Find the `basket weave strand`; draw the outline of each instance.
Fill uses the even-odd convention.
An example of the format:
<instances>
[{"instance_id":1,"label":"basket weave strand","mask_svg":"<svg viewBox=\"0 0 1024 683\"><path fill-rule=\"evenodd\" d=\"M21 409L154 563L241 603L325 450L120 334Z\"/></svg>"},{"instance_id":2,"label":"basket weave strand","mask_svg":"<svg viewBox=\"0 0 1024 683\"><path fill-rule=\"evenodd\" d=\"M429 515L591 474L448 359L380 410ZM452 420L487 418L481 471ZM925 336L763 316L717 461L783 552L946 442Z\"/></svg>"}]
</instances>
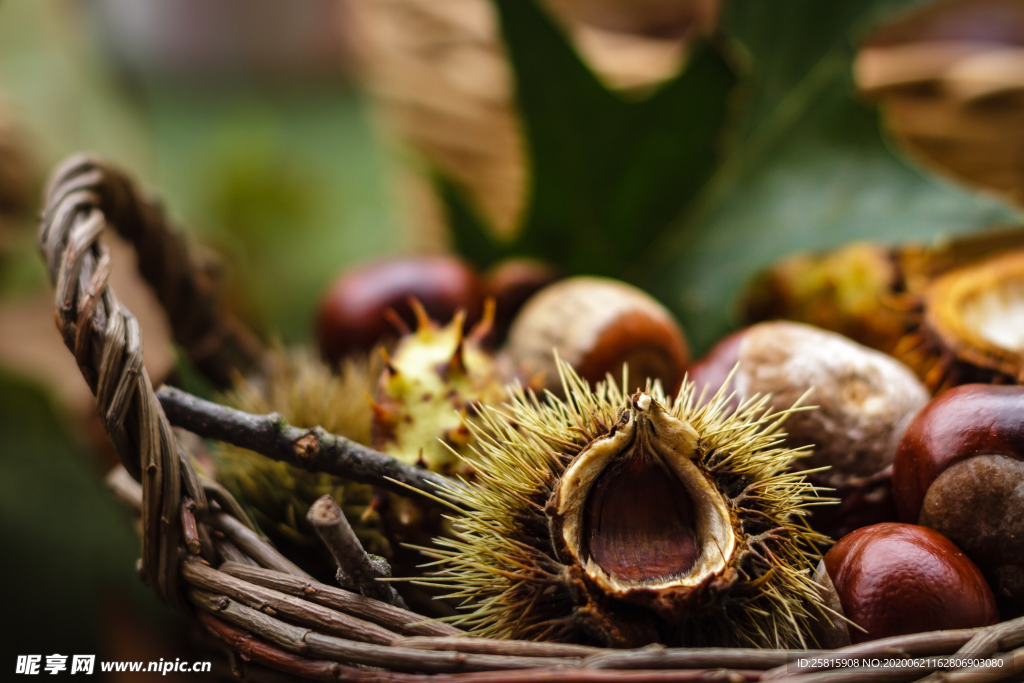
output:
<instances>
[{"instance_id":1,"label":"basket weave strand","mask_svg":"<svg viewBox=\"0 0 1024 683\"><path fill-rule=\"evenodd\" d=\"M254 681L312 680L411 683L429 680L438 682L547 681L560 683L718 680L855 681L951 680L972 683L1013 677L1013 658L1023 658L1024 618L983 629L947 631L890 638L827 652L736 649L672 649L650 647L629 651L611 651L587 646L479 639L411 612L343 589L320 584L282 555L251 524L231 494L196 471L189 455L176 438L142 363L142 337L138 324L108 286L111 262L108 250L97 240L108 226L129 237L140 252L140 268L151 281L169 288L159 298L168 308L202 310L184 337L207 340L208 371L251 366L258 353L239 353L246 345L224 324L208 288L200 287L202 266L187 258L188 247L153 200L144 198L127 176L92 157L75 157L58 168L47 190L38 239L55 288L56 325L95 396L102 423L122 463L107 479L116 496L138 510L142 521L142 575L163 602L196 617L209 633L248 663L243 665L233 656L234 669ZM366 466L388 456L365 449L364 460L354 460L347 441L316 429L294 433L276 416L234 415L239 425L272 425L268 451L273 457L299 458L310 449L310 434L335 446L333 452L317 452L313 462L341 475L367 476ZM920 655L985 657L1001 651L1005 669L932 673L928 666L911 669L864 668L824 671L791 663L795 656L824 655L843 657ZM186 402L212 422L219 419L215 407L201 401ZM389 469L401 463L380 461Z\"/></svg>"},{"instance_id":2,"label":"basket weave strand","mask_svg":"<svg viewBox=\"0 0 1024 683\"><path fill-rule=\"evenodd\" d=\"M111 168L101 160L88 155L77 155L69 159L56 170L46 193L47 210L60 208L60 199L76 198L64 204L63 210L78 213L93 207L101 212L94 217L96 231L109 224L136 249L140 274L153 288L170 321L175 339L194 365L216 386L223 388L230 385L234 371L246 372L256 366L263 354L263 345L246 327L219 306L221 271L219 261L210 252L199 249L189 243L180 229L168 220L159 201L141 193L125 175ZM58 219L57 215L43 215L44 226ZM47 258L59 257L58 250L50 249ZM82 231L78 237L88 239L88 231ZM109 271L109 258L102 267ZM55 264L49 261L52 274Z\"/></svg>"}]
</instances>

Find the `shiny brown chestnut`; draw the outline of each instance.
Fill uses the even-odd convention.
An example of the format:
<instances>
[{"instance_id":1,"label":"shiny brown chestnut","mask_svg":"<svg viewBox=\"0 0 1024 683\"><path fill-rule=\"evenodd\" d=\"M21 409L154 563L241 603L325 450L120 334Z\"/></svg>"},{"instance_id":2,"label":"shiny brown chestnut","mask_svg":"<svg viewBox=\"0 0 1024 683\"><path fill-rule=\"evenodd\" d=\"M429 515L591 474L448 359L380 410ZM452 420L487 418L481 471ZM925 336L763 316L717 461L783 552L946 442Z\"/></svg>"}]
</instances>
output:
<instances>
[{"instance_id":1,"label":"shiny brown chestnut","mask_svg":"<svg viewBox=\"0 0 1024 683\"><path fill-rule=\"evenodd\" d=\"M1024 604L1024 432L1024 386L965 385L947 391L931 401L910 424L899 444L893 468L893 488L900 519L935 529L952 540L978 565L999 598Z\"/></svg>"},{"instance_id":2,"label":"shiny brown chestnut","mask_svg":"<svg viewBox=\"0 0 1024 683\"><path fill-rule=\"evenodd\" d=\"M447 322L459 308L467 311L469 325L478 318L482 308L483 294L480 278L474 269L457 257L446 255L433 255L388 259L356 268L341 275L329 288L320 306L317 324L317 336L323 357L333 363L356 350L368 350L383 339L397 335L402 322L410 329L416 328L416 317L409 302L411 298L418 299L432 319ZM397 320L389 311L397 312Z\"/></svg>"},{"instance_id":3,"label":"shiny brown chestnut","mask_svg":"<svg viewBox=\"0 0 1024 683\"><path fill-rule=\"evenodd\" d=\"M884 523L858 529L843 538L824 556L825 567L838 595L845 616L855 625L849 628L851 642L856 643L892 636L937 630L981 627L996 623L999 619L993 594L978 568L949 540L934 530L903 523Z\"/></svg>"},{"instance_id":4,"label":"shiny brown chestnut","mask_svg":"<svg viewBox=\"0 0 1024 683\"><path fill-rule=\"evenodd\" d=\"M556 269L541 261L528 258L516 257L503 260L490 268L483 276L485 294L495 300L495 316L491 342L499 345L505 338L513 320L528 299L540 290L558 280L560 275Z\"/></svg>"}]
</instances>

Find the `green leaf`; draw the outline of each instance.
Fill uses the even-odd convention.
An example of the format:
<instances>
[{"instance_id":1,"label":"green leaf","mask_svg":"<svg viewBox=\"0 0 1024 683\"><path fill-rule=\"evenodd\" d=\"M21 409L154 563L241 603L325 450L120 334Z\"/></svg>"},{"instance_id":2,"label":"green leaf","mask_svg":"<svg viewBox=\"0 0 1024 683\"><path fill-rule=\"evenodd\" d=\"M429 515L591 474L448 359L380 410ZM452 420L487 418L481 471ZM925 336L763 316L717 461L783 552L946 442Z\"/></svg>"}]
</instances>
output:
<instances>
[{"instance_id":1,"label":"green leaf","mask_svg":"<svg viewBox=\"0 0 1024 683\"><path fill-rule=\"evenodd\" d=\"M588 272L622 277L650 290L677 314L698 354L735 326L736 298L750 276L773 261L794 251L822 249L857 240L887 242L926 241L1020 218L1007 205L940 180L910 165L886 144L875 109L858 99L850 71L857 42L882 20L923 0L733 0L726 4L722 31L744 49L749 70L740 88L721 50L709 44L695 49L685 70L645 100L631 101L606 89L578 58L561 32L532 0L495 0L516 78L518 101L531 161L531 194L521 233L510 244L495 243L457 187L442 177L438 182L449 209L456 248L483 266L512 253L553 260L570 273ZM724 152L720 143L729 131L733 146Z\"/></svg>"},{"instance_id":2,"label":"green leaf","mask_svg":"<svg viewBox=\"0 0 1024 683\"><path fill-rule=\"evenodd\" d=\"M508 254L522 254L555 261L567 271L619 275L704 185L718 162L732 93L737 80L720 49L708 44L696 47L684 72L644 99L629 99L606 88L578 58L563 34L533 0L495 0L516 78L517 95L531 163L530 200L522 228L513 242L503 245L490 239L479 218L448 180L438 181L448 206L457 250L483 265Z\"/></svg>"},{"instance_id":3,"label":"green leaf","mask_svg":"<svg viewBox=\"0 0 1024 683\"><path fill-rule=\"evenodd\" d=\"M878 17L910 3L849 1L822 3L815 0L733 0L724 28L750 51L752 68L747 117L738 144L679 220L633 266L627 276L661 298L679 317L696 351L701 352L735 325L736 298L749 276L772 261L794 251L827 248L858 239L890 243L934 238L1019 219L1007 206L925 174L897 157L883 139L875 110L858 100L850 71L855 41Z\"/></svg>"}]
</instances>

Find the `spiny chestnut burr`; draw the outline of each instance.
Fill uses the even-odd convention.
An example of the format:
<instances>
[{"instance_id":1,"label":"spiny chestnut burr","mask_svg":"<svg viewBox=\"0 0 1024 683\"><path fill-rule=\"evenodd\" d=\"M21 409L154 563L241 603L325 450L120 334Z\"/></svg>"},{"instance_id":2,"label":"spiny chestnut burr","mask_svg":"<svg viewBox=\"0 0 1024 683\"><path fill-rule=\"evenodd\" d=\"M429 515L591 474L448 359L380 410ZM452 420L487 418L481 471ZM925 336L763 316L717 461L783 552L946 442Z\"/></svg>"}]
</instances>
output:
<instances>
[{"instance_id":1,"label":"spiny chestnut burr","mask_svg":"<svg viewBox=\"0 0 1024 683\"><path fill-rule=\"evenodd\" d=\"M372 445L388 455L403 461L450 476L468 476L472 470L466 458L471 457L474 441L465 423L471 421L481 405L500 405L506 396L498 366L490 354L481 348L480 339L488 334L493 318L493 307L489 305L483 320L466 335L461 312L444 327L431 320L418 304L414 307L419 318L416 331L403 336L388 355L373 402Z\"/></svg>"},{"instance_id":2,"label":"spiny chestnut burr","mask_svg":"<svg viewBox=\"0 0 1024 683\"><path fill-rule=\"evenodd\" d=\"M743 297L742 306L745 317L750 323L781 319L804 323L839 333L869 347L890 353L907 330L911 313L888 304L902 278L899 260L890 247L865 242L857 242L832 250L815 253L798 253L782 259L754 278Z\"/></svg>"},{"instance_id":3,"label":"spiny chestnut burr","mask_svg":"<svg viewBox=\"0 0 1024 683\"><path fill-rule=\"evenodd\" d=\"M929 398L926 389L910 370L891 357L865 347L842 336L807 325L782 321L756 324L724 339L688 371L699 392L705 385L709 396L719 389L738 363L731 385L740 402L756 394L771 394L771 404L777 408L792 405L805 393L814 389L805 402L818 408L792 415L786 423L789 447L814 446L814 454L800 462L808 468L831 467L821 475L827 485L841 487L857 483L886 469L891 463L905 427Z\"/></svg>"},{"instance_id":4,"label":"spiny chestnut burr","mask_svg":"<svg viewBox=\"0 0 1024 683\"><path fill-rule=\"evenodd\" d=\"M981 627L997 623L998 617L994 596L979 570L950 540L933 530L918 526L898 523L883 523L859 529L842 538L825 556L825 567L836 589L845 616L853 625L848 629L853 644L886 637L937 630Z\"/></svg>"},{"instance_id":5,"label":"spiny chestnut burr","mask_svg":"<svg viewBox=\"0 0 1024 683\"><path fill-rule=\"evenodd\" d=\"M483 635L626 647L658 642L668 645L740 645L777 648L807 646L820 631L820 620L831 614L826 608L827 593L812 575L815 545L826 540L805 527L806 506L820 504L816 489L788 468L797 453L778 446L782 415L766 410L764 400L733 411L723 395L700 407L689 383L671 400L657 383L630 394L610 379L591 387L562 361L557 369L565 382L566 400L551 396L544 401L518 387L501 408L484 406L470 429L479 440L474 479L461 486L452 485L440 493L471 512L453 520L453 536L424 551L439 562L429 584L447 588L470 609L456 621Z\"/></svg>"},{"instance_id":6,"label":"spiny chestnut burr","mask_svg":"<svg viewBox=\"0 0 1024 683\"><path fill-rule=\"evenodd\" d=\"M414 329L417 320L409 302L411 298L418 300L433 319L449 321L458 309L465 309L471 322L478 319L482 308L483 294L480 278L472 267L456 257L447 255L434 255L389 259L357 268L343 274L330 287L320 306L317 327L317 334L321 352L328 361L335 363L354 351L370 349L382 340Z\"/></svg>"},{"instance_id":7,"label":"spiny chestnut burr","mask_svg":"<svg viewBox=\"0 0 1024 683\"><path fill-rule=\"evenodd\" d=\"M263 530L280 547L296 554L302 561L316 567L323 559L312 549L319 549L318 540L305 515L309 507L321 495L330 494L341 503L363 546L371 553L390 556L392 548L376 504L373 487L319 472L311 472L258 455L252 451L221 442L211 442L210 452L218 479L243 503ZM221 402L249 413L259 414L278 413L290 424L305 428L321 427L330 432L367 445L370 439L372 413L366 395L373 390L381 371L378 357L350 358L333 370L307 347L289 349L271 348L264 357L262 374L256 378L238 377L232 389L221 396Z\"/></svg>"},{"instance_id":8,"label":"spiny chestnut burr","mask_svg":"<svg viewBox=\"0 0 1024 683\"><path fill-rule=\"evenodd\" d=\"M585 380L593 384L604 379L608 374L620 379L625 363L632 383L641 387L647 379L660 380L666 391L673 393L681 382L688 357L688 347L683 333L669 312L651 297L637 288L612 279L593 277L573 277L546 287L529 300L513 323L505 352L521 373L528 377L541 377L545 387L560 394L562 390L553 350Z\"/></svg>"},{"instance_id":9,"label":"spiny chestnut burr","mask_svg":"<svg viewBox=\"0 0 1024 683\"><path fill-rule=\"evenodd\" d=\"M931 401L910 424L899 445L893 468L893 488L900 519L935 529L949 538L975 562L987 578L997 597L1019 603L1024 602L1024 450L1024 386L965 385L949 390Z\"/></svg>"}]
</instances>

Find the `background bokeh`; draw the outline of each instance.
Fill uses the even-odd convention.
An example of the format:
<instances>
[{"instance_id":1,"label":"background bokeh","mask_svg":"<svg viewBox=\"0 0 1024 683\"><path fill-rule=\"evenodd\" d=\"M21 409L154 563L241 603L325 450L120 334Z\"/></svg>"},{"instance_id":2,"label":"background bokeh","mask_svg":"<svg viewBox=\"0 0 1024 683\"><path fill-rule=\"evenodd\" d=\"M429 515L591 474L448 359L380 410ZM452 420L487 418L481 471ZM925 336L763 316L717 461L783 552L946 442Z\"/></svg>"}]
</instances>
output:
<instances>
[{"instance_id":1,"label":"background bokeh","mask_svg":"<svg viewBox=\"0 0 1024 683\"><path fill-rule=\"evenodd\" d=\"M2 644L5 679L16 654L95 653L104 659L155 659L181 656L189 635L181 622L155 602L134 572L139 542L130 516L105 492L101 477L112 463L91 420L91 396L53 326L51 289L34 241L34 217L45 173L64 156L82 150L95 151L128 169L149 187L158 188L171 213L204 243L223 255L228 271L228 295L250 323L291 343L309 339L312 314L325 283L344 266L393 251L425 248L414 233L400 230L401 203L390 186L388 167L395 162L373 131L367 103L354 92L342 3L319 0L287 2L211 2L4 0L0 5L0 121L10 121L31 167L30 202L18 216L0 219L0 535L4 545L0 592L11 619ZM166 376L175 362L161 310L133 272L131 252L120 246L114 288L144 323L147 365L154 379Z\"/></svg>"}]
</instances>

